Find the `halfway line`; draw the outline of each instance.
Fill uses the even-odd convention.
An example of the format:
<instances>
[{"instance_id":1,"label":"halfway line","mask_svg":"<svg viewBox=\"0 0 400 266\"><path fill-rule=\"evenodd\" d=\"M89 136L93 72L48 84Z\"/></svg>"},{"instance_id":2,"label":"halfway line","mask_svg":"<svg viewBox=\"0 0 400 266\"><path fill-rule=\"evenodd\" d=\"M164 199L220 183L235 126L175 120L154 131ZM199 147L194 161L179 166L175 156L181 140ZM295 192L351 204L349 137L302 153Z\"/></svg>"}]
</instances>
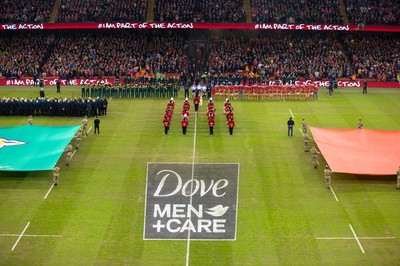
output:
<instances>
[{"instance_id":1,"label":"halfway line","mask_svg":"<svg viewBox=\"0 0 400 266\"><path fill-rule=\"evenodd\" d=\"M92 128L92 126L88 129L88 134Z\"/></svg>"},{"instance_id":2,"label":"halfway line","mask_svg":"<svg viewBox=\"0 0 400 266\"><path fill-rule=\"evenodd\" d=\"M362 253L366 253L365 252L355 232L351 224L349 224L349 226L359 246L362 252Z\"/></svg>"},{"instance_id":3,"label":"halfway line","mask_svg":"<svg viewBox=\"0 0 400 266\"><path fill-rule=\"evenodd\" d=\"M30 220L25 227L22 232L19 236L17 240L11 250L12 251L15 249L23 235L26 230L29 226L30 224Z\"/></svg>"},{"instance_id":4,"label":"halfway line","mask_svg":"<svg viewBox=\"0 0 400 266\"><path fill-rule=\"evenodd\" d=\"M197 118L198 114L196 111L195 115L195 119L194 136L193 148L192 159L192 166L191 185L191 190L189 206L193 205L192 204L193 193L193 186L194 172L195 158L196 144L197 124ZM190 265L189 264L190 248L190 236L191 230L188 230L187 248L186 259L186 266ZM191 224L191 213L190 211L188 215L189 221Z\"/></svg>"}]
</instances>

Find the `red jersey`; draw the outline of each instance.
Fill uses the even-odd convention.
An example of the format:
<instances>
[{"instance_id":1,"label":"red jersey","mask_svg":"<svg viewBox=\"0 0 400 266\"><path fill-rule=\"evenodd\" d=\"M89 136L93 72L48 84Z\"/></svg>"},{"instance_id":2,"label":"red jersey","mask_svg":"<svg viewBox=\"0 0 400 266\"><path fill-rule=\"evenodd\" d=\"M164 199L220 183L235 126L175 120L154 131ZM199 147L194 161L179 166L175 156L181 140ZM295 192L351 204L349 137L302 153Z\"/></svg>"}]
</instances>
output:
<instances>
[{"instance_id":1,"label":"red jersey","mask_svg":"<svg viewBox=\"0 0 400 266\"><path fill-rule=\"evenodd\" d=\"M170 120L166 118L166 119L163 120L164 127L165 126L169 126L170 124Z\"/></svg>"},{"instance_id":2,"label":"red jersey","mask_svg":"<svg viewBox=\"0 0 400 266\"><path fill-rule=\"evenodd\" d=\"M195 97L193 100L193 101L195 105L200 103L200 97Z\"/></svg>"},{"instance_id":3,"label":"red jersey","mask_svg":"<svg viewBox=\"0 0 400 266\"><path fill-rule=\"evenodd\" d=\"M228 126L229 128L233 128L235 125L235 123L233 119L232 119L228 121Z\"/></svg>"},{"instance_id":4,"label":"red jersey","mask_svg":"<svg viewBox=\"0 0 400 266\"><path fill-rule=\"evenodd\" d=\"M210 127L214 127L215 125L215 120L214 119L210 119L209 118L208 123Z\"/></svg>"},{"instance_id":5,"label":"red jersey","mask_svg":"<svg viewBox=\"0 0 400 266\"><path fill-rule=\"evenodd\" d=\"M190 103L187 101L185 101L183 105L183 109L191 110L190 109Z\"/></svg>"},{"instance_id":6,"label":"red jersey","mask_svg":"<svg viewBox=\"0 0 400 266\"><path fill-rule=\"evenodd\" d=\"M187 127L188 125L188 120L187 119L183 119L181 122L182 127Z\"/></svg>"}]
</instances>

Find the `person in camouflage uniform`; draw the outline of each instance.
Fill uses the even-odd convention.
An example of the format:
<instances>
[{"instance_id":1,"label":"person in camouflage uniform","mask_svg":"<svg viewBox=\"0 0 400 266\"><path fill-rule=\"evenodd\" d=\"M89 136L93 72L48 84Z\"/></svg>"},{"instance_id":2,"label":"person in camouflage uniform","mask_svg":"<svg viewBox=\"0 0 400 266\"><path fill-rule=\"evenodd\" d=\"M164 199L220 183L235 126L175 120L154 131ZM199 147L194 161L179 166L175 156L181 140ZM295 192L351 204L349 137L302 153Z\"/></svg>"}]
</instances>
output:
<instances>
[{"instance_id":1,"label":"person in camouflage uniform","mask_svg":"<svg viewBox=\"0 0 400 266\"><path fill-rule=\"evenodd\" d=\"M73 148L71 144L68 144L68 145L65 150L66 154L66 165L69 165L72 157L72 154Z\"/></svg>"},{"instance_id":2,"label":"person in camouflage uniform","mask_svg":"<svg viewBox=\"0 0 400 266\"><path fill-rule=\"evenodd\" d=\"M76 144L75 148L77 149L81 148L80 147L82 136L82 129L80 128L77 132L75 136L76 141L75 144Z\"/></svg>"},{"instance_id":3,"label":"person in camouflage uniform","mask_svg":"<svg viewBox=\"0 0 400 266\"><path fill-rule=\"evenodd\" d=\"M317 158L319 153L320 154L321 154L315 147L314 145L311 149L312 163L314 168L316 169L318 167L318 163L319 165Z\"/></svg>"},{"instance_id":4,"label":"person in camouflage uniform","mask_svg":"<svg viewBox=\"0 0 400 266\"><path fill-rule=\"evenodd\" d=\"M324 171L324 175L326 186L326 188L329 189L331 188L331 177L332 171L330 170L328 165L327 164Z\"/></svg>"},{"instance_id":5,"label":"person in camouflage uniform","mask_svg":"<svg viewBox=\"0 0 400 266\"><path fill-rule=\"evenodd\" d=\"M305 133L304 136L304 150L305 152L309 152L309 141L310 139L307 133Z\"/></svg>"},{"instance_id":6,"label":"person in camouflage uniform","mask_svg":"<svg viewBox=\"0 0 400 266\"><path fill-rule=\"evenodd\" d=\"M53 170L53 185L55 186L59 185L58 184L59 177L60 167L56 164Z\"/></svg>"},{"instance_id":7,"label":"person in camouflage uniform","mask_svg":"<svg viewBox=\"0 0 400 266\"><path fill-rule=\"evenodd\" d=\"M87 128L88 120L86 115L82 120L82 133L84 137L88 136L88 132Z\"/></svg>"}]
</instances>

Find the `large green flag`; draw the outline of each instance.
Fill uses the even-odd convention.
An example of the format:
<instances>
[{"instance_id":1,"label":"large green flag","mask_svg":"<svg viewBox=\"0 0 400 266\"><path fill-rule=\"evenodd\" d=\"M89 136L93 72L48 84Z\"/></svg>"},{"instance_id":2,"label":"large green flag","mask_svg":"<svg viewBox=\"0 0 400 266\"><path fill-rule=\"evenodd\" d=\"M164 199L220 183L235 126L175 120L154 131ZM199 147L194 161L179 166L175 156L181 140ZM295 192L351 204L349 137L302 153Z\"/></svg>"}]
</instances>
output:
<instances>
[{"instance_id":1,"label":"large green flag","mask_svg":"<svg viewBox=\"0 0 400 266\"><path fill-rule=\"evenodd\" d=\"M27 125L23 126L0 128L0 171L30 171L49 170L53 169L68 144L74 136L80 126L40 126Z\"/></svg>"}]
</instances>

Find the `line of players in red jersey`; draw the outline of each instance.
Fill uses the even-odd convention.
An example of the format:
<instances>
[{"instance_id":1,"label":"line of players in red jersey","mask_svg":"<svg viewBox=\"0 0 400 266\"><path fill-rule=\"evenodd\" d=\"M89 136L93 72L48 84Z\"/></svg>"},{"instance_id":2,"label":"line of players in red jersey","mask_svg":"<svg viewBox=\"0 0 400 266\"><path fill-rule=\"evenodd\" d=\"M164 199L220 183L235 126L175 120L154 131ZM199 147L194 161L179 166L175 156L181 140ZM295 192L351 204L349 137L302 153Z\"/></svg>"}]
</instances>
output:
<instances>
[{"instance_id":1,"label":"line of players in red jersey","mask_svg":"<svg viewBox=\"0 0 400 266\"><path fill-rule=\"evenodd\" d=\"M229 103L229 99L226 99L225 103L224 104L224 109L227 121L227 123L229 130L230 135L234 134L233 133L233 131L235 124L234 119L233 106L232 108L230 101Z\"/></svg>"},{"instance_id":2,"label":"line of players in red jersey","mask_svg":"<svg viewBox=\"0 0 400 266\"><path fill-rule=\"evenodd\" d=\"M169 134L168 133L172 118L175 105L173 98L171 98L169 102L167 104L164 116L163 122L165 135Z\"/></svg>"},{"instance_id":3,"label":"line of players in red jersey","mask_svg":"<svg viewBox=\"0 0 400 266\"><path fill-rule=\"evenodd\" d=\"M181 122L182 130L183 135L186 135L188 124L189 126L189 120L190 108L190 104L188 98L185 98L185 100L183 104L182 111L182 118Z\"/></svg>"},{"instance_id":4,"label":"line of players in red jersey","mask_svg":"<svg viewBox=\"0 0 400 266\"><path fill-rule=\"evenodd\" d=\"M213 134L215 123L215 108L214 103L212 98L211 97L208 103L207 112L206 114L208 119L208 123L209 127L210 135L214 135Z\"/></svg>"},{"instance_id":5,"label":"line of players in red jersey","mask_svg":"<svg viewBox=\"0 0 400 266\"><path fill-rule=\"evenodd\" d=\"M233 131L235 124L234 117L233 108L228 98L224 103L224 111L227 121L227 123L230 135L233 135ZM182 113L181 111L182 118L181 123L183 136L187 134L187 128L189 124L190 104L188 98L185 98L182 108ZM170 125L172 120L173 112L175 105L173 98L167 103L166 110L164 116L163 122L165 135L167 135L169 130ZM208 120L209 130L211 136L214 132L215 122L215 106L212 97L208 102L206 115ZM198 106L202 102L197 100L195 96L194 103L198 111Z\"/></svg>"}]
</instances>

